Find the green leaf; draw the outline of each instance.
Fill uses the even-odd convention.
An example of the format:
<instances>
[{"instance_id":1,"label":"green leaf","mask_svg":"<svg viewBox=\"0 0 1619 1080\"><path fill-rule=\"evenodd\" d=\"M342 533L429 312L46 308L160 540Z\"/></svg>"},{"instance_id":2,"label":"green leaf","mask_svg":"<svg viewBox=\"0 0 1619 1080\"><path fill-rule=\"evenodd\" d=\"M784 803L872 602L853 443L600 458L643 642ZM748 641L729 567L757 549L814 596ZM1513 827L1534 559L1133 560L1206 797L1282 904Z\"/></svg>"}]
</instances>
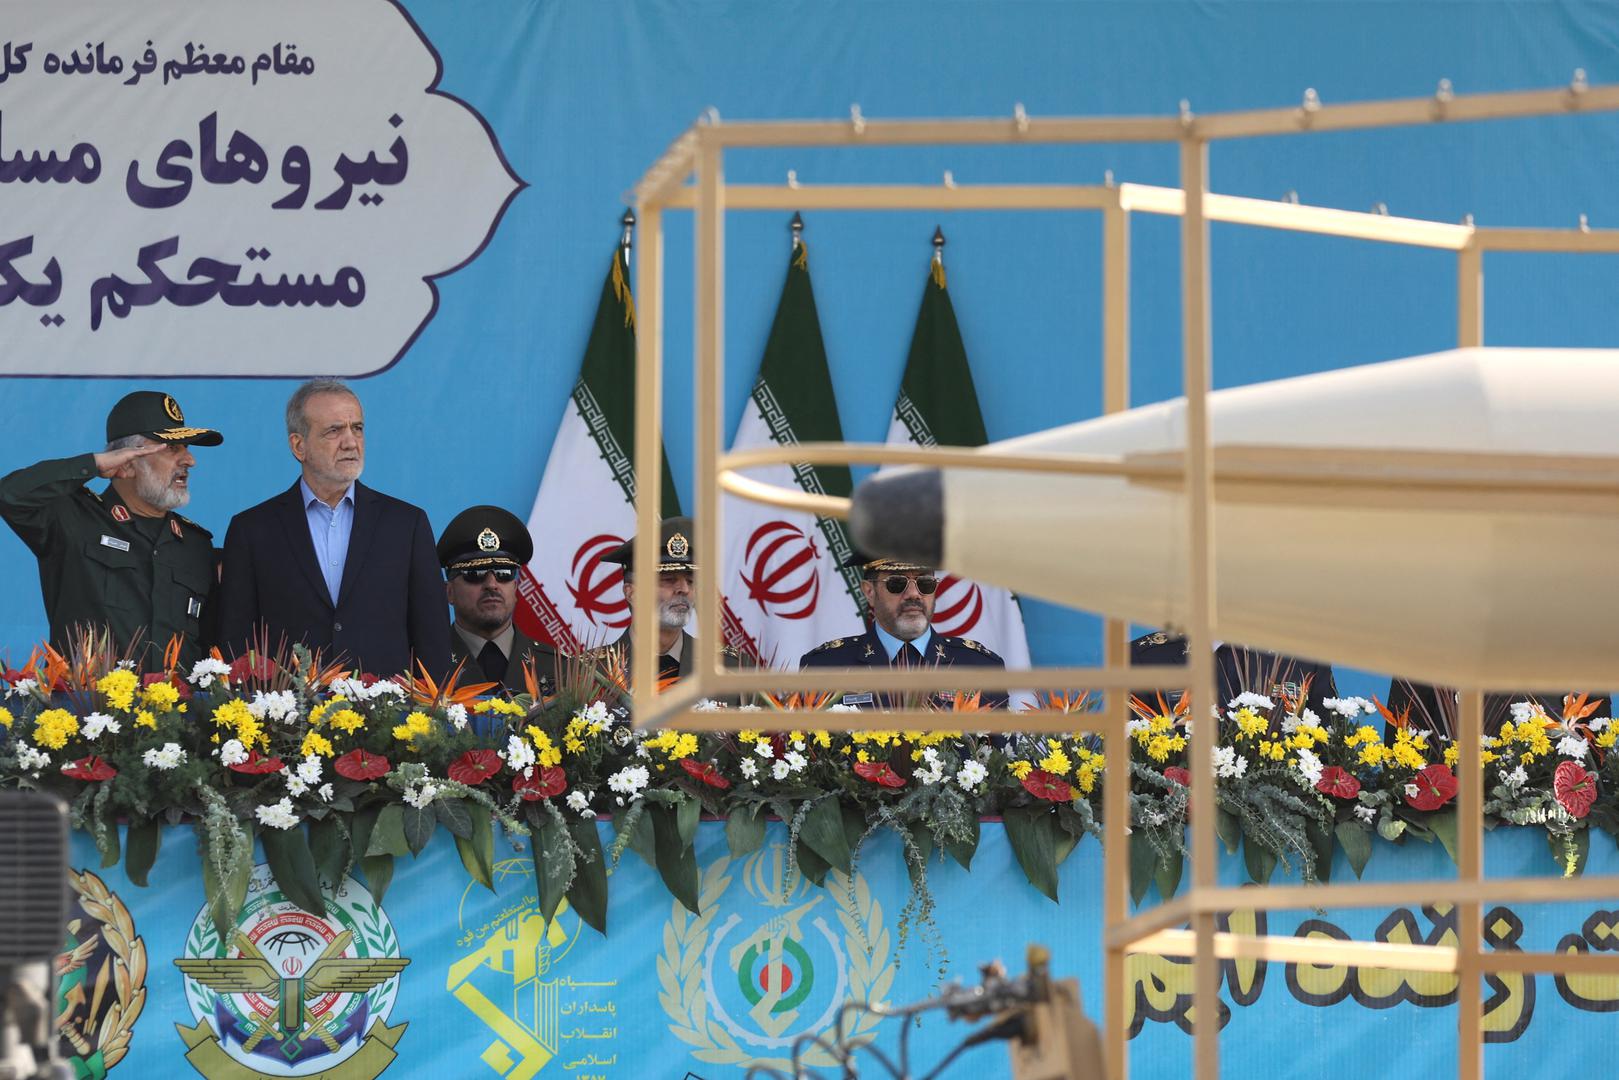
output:
<instances>
[{"instance_id":1,"label":"green leaf","mask_svg":"<svg viewBox=\"0 0 1619 1080\"><path fill-rule=\"evenodd\" d=\"M641 814L636 815L629 838L629 847L646 862L649 867L656 868L657 864L653 828L650 812L650 806L646 806ZM615 836L618 828L618 820L615 819Z\"/></svg>"},{"instance_id":2,"label":"green leaf","mask_svg":"<svg viewBox=\"0 0 1619 1080\"><path fill-rule=\"evenodd\" d=\"M317 915L324 915L326 909L309 843L302 827L296 826L290 829L265 828L261 836L267 862L276 882L287 899L305 911Z\"/></svg>"},{"instance_id":3,"label":"green leaf","mask_svg":"<svg viewBox=\"0 0 1619 1080\"><path fill-rule=\"evenodd\" d=\"M456 836L456 846L464 866L472 878L493 892L492 865L493 856L492 825L490 813L481 805L469 809L470 837Z\"/></svg>"},{"instance_id":4,"label":"green leaf","mask_svg":"<svg viewBox=\"0 0 1619 1080\"><path fill-rule=\"evenodd\" d=\"M701 802L695 798L686 797L676 804L676 820L679 838L682 843L689 846L693 846L701 813Z\"/></svg>"},{"instance_id":5,"label":"green leaf","mask_svg":"<svg viewBox=\"0 0 1619 1080\"><path fill-rule=\"evenodd\" d=\"M1321 824L1317 819L1310 817L1305 820L1306 834L1311 844L1316 860L1316 873L1319 880L1324 883L1330 882L1333 858L1333 834L1329 827Z\"/></svg>"},{"instance_id":6,"label":"green leaf","mask_svg":"<svg viewBox=\"0 0 1619 1080\"><path fill-rule=\"evenodd\" d=\"M333 815L310 825L310 847L319 879L336 887L341 881L348 864L349 846L340 821Z\"/></svg>"},{"instance_id":7,"label":"green leaf","mask_svg":"<svg viewBox=\"0 0 1619 1080\"><path fill-rule=\"evenodd\" d=\"M566 894L570 905L585 923L605 936L607 923L608 885L605 856L595 820L569 819L568 830L580 852L575 864L574 882Z\"/></svg>"},{"instance_id":8,"label":"green leaf","mask_svg":"<svg viewBox=\"0 0 1619 1080\"><path fill-rule=\"evenodd\" d=\"M404 822L404 805L399 803L390 803L382 808L371 832L366 854L371 856L384 855L399 857L412 853L405 835Z\"/></svg>"},{"instance_id":9,"label":"green leaf","mask_svg":"<svg viewBox=\"0 0 1619 1080\"><path fill-rule=\"evenodd\" d=\"M951 836L945 840L944 846L949 855L965 869L970 870L972 861L980 840L979 820L975 812L966 818L965 823L970 835L962 838Z\"/></svg>"},{"instance_id":10,"label":"green leaf","mask_svg":"<svg viewBox=\"0 0 1619 1080\"><path fill-rule=\"evenodd\" d=\"M473 831L472 813L466 800L459 799L440 799L432 804L438 820L453 835L460 839L471 839Z\"/></svg>"},{"instance_id":11,"label":"green leaf","mask_svg":"<svg viewBox=\"0 0 1619 1080\"><path fill-rule=\"evenodd\" d=\"M1456 811L1448 810L1435 813L1429 818L1429 827L1442 843L1454 863L1458 863L1458 819Z\"/></svg>"},{"instance_id":12,"label":"green leaf","mask_svg":"<svg viewBox=\"0 0 1619 1080\"><path fill-rule=\"evenodd\" d=\"M421 808L405 805L401 806L402 814L402 828L405 841L412 856L418 855L426 846L436 829L438 821L436 814L430 803L428 807Z\"/></svg>"},{"instance_id":13,"label":"green leaf","mask_svg":"<svg viewBox=\"0 0 1619 1080\"><path fill-rule=\"evenodd\" d=\"M1372 849L1369 830L1355 821L1344 821L1337 824L1335 834L1357 878L1361 877L1363 871L1371 855Z\"/></svg>"},{"instance_id":14,"label":"green leaf","mask_svg":"<svg viewBox=\"0 0 1619 1080\"><path fill-rule=\"evenodd\" d=\"M762 848L767 825L759 813L759 803L735 807L727 817L725 829L729 851L732 857L740 857L751 853Z\"/></svg>"},{"instance_id":15,"label":"green leaf","mask_svg":"<svg viewBox=\"0 0 1619 1080\"><path fill-rule=\"evenodd\" d=\"M1242 838L1241 820L1239 816L1223 808L1218 810L1216 818L1217 834L1224 844L1227 854L1236 854Z\"/></svg>"},{"instance_id":16,"label":"green leaf","mask_svg":"<svg viewBox=\"0 0 1619 1080\"><path fill-rule=\"evenodd\" d=\"M350 830L351 851L348 861L351 866L359 863L369 852L370 839L382 807L378 804L372 804L355 811L352 820Z\"/></svg>"},{"instance_id":17,"label":"green leaf","mask_svg":"<svg viewBox=\"0 0 1619 1080\"><path fill-rule=\"evenodd\" d=\"M682 837L677 812L661 805L647 808L652 821L656 866L668 890L692 913L699 914L698 891L699 877L694 848L690 842Z\"/></svg>"},{"instance_id":18,"label":"green leaf","mask_svg":"<svg viewBox=\"0 0 1619 1080\"><path fill-rule=\"evenodd\" d=\"M364 856L359 862L365 877L374 902L380 905L392 879L394 871L394 856L388 853Z\"/></svg>"},{"instance_id":19,"label":"green leaf","mask_svg":"<svg viewBox=\"0 0 1619 1080\"><path fill-rule=\"evenodd\" d=\"M573 873L574 861L571 845L564 839L566 832L564 825L548 814L531 805L528 810L532 828L531 847L538 884L539 909L543 919L548 923L553 919L563 899Z\"/></svg>"},{"instance_id":20,"label":"green leaf","mask_svg":"<svg viewBox=\"0 0 1619 1080\"><path fill-rule=\"evenodd\" d=\"M831 866L800 839L796 849L798 867L803 876L812 883L818 886L824 886L826 876Z\"/></svg>"},{"instance_id":21,"label":"green leaf","mask_svg":"<svg viewBox=\"0 0 1619 1080\"><path fill-rule=\"evenodd\" d=\"M1055 848L1055 826L1048 811L1036 808L1009 808L1004 812L1003 821L1008 841L1018 862L1032 885L1054 902L1058 900Z\"/></svg>"},{"instance_id":22,"label":"green leaf","mask_svg":"<svg viewBox=\"0 0 1619 1080\"><path fill-rule=\"evenodd\" d=\"M229 868L223 881L216 874L205 832L200 821L197 826L202 857L204 885L208 908L216 930L222 939L229 940L246 897L252 870L251 845L247 844L247 852Z\"/></svg>"},{"instance_id":23,"label":"green leaf","mask_svg":"<svg viewBox=\"0 0 1619 1080\"><path fill-rule=\"evenodd\" d=\"M830 866L846 874L851 871L852 857L843 827L842 812L837 795L822 798L813 804L805 817L800 830L800 840Z\"/></svg>"},{"instance_id":24,"label":"green leaf","mask_svg":"<svg viewBox=\"0 0 1619 1080\"><path fill-rule=\"evenodd\" d=\"M1151 886L1158 862L1157 852L1142 833L1132 832L1129 839L1130 849L1130 884L1132 901L1137 907L1141 904Z\"/></svg>"},{"instance_id":25,"label":"green leaf","mask_svg":"<svg viewBox=\"0 0 1619 1080\"><path fill-rule=\"evenodd\" d=\"M125 872L130 881L138 887L147 887L148 877L159 850L161 838L161 828L156 821L130 822L125 845Z\"/></svg>"},{"instance_id":26,"label":"green leaf","mask_svg":"<svg viewBox=\"0 0 1619 1080\"><path fill-rule=\"evenodd\" d=\"M1054 861L1056 866L1061 866L1075 849L1078 843L1083 838L1083 833L1076 834L1071 833L1060 827L1060 823L1053 833L1054 839Z\"/></svg>"},{"instance_id":27,"label":"green leaf","mask_svg":"<svg viewBox=\"0 0 1619 1080\"><path fill-rule=\"evenodd\" d=\"M934 849L934 834L926 825L919 822L913 822L905 828L917 851L922 866L915 865L907 855L905 864L913 886L917 885L921 881L926 866L931 860Z\"/></svg>"},{"instance_id":28,"label":"green leaf","mask_svg":"<svg viewBox=\"0 0 1619 1080\"><path fill-rule=\"evenodd\" d=\"M1390 814L1384 813L1377 822L1377 833L1389 842L1397 842L1405 832L1408 824L1403 820Z\"/></svg>"},{"instance_id":29,"label":"green leaf","mask_svg":"<svg viewBox=\"0 0 1619 1080\"><path fill-rule=\"evenodd\" d=\"M1547 832L1546 837L1550 853L1560 872L1567 877L1574 877L1582 875L1589 852L1590 834L1588 829L1582 828L1569 835L1560 835ZM1569 861L1571 854L1574 859L1571 867Z\"/></svg>"},{"instance_id":30,"label":"green leaf","mask_svg":"<svg viewBox=\"0 0 1619 1080\"><path fill-rule=\"evenodd\" d=\"M1262 885L1267 884L1277 864L1276 854L1259 844L1250 836L1245 836L1244 857L1249 876L1257 884Z\"/></svg>"},{"instance_id":31,"label":"green leaf","mask_svg":"<svg viewBox=\"0 0 1619 1080\"><path fill-rule=\"evenodd\" d=\"M109 868L118 864L121 855L119 834L116 822L108 821L101 827L92 828L97 849L101 857L101 869Z\"/></svg>"},{"instance_id":32,"label":"green leaf","mask_svg":"<svg viewBox=\"0 0 1619 1080\"><path fill-rule=\"evenodd\" d=\"M1160 899L1166 901L1173 898L1181 881L1184 867L1184 859L1178 851L1171 851L1159 857L1154 872L1154 879L1157 885Z\"/></svg>"},{"instance_id":33,"label":"green leaf","mask_svg":"<svg viewBox=\"0 0 1619 1080\"><path fill-rule=\"evenodd\" d=\"M845 841L851 853L851 862L869 828L865 815L858 806L851 804L842 804L841 812Z\"/></svg>"}]
</instances>

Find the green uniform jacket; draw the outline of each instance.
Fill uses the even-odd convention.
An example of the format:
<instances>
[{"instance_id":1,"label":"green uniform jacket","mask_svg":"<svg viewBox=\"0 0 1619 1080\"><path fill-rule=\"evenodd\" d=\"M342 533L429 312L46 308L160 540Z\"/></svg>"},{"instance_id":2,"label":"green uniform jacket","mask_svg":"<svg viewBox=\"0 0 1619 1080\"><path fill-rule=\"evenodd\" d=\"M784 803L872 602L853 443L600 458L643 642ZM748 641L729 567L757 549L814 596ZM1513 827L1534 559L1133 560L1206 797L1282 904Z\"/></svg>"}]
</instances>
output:
<instances>
[{"instance_id":1,"label":"green uniform jacket","mask_svg":"<svg viewBox=\"0 0 1619 1080\"><path fill-rule=\"evenodd\" d=\"M184 635L180 659L187 667L203 654L215 578L211 533L188 519L173 512L166 514L154 545L112 486L94 493L84 485L98 476L93 453L70 458L44 461L0 479L0 515L36 556L51 642L60 650L70 647L73 626L108 626L120 650L139 637L141 647L135 659L142 668L156 668L172 635Z\"/></svg>"}]
</instances>

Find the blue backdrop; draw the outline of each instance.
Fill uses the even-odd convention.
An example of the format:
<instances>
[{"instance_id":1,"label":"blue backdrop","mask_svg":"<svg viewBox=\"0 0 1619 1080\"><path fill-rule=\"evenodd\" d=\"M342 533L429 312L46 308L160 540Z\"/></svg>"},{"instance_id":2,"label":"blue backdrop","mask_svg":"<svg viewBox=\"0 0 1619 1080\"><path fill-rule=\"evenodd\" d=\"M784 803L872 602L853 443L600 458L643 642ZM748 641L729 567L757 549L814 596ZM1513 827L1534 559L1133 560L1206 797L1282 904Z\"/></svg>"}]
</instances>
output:
<instances>
[{"instance_id":1,"label":"blue backdrop","mask_svg":"<svg viewBox=\"0 0 1619 1080\"><path fill-rule=\"evenodd\" d=\"M1429 94L1447 76L1459 93L1564 84L1582 66L1594 84L1619 80L1619 11L1604 3L1370 4L988 2L628 0L595 3L409 0L404 5L443 59L441 85L485 117L516 174L527 182L474 262L441 280L438 313L396 365L359 383L371 435L366 482L424 506L437 527L469 503L500 503L526 517L575 374L626 192L673 137L710 105L731 118L843 117L856 102L868 117L1009 115L1018 101L1032 114L1152 114L1290 105L1312 86L1326 103ZM951 285L992 439L1092 416L1099 411L1099 224L1094 214L816 214L806 223L811 263L844 432L849 439L882 440L900 376L936 222L945 228ZM1619 222L1619 119L1609 115L1235 142L1212 151L1213 189L1274 199L1293 189L1306 203L1457 221L1470 212L1482 224L1572 226L1582 212L1598 227ZM1218 226L1213 229L1215 385L1224 386L1438 350L1454 342L1454 263L1448 255ZM1121 181L1175 184L1173 148L1124 147L736 153L726 166L730 181L881 182L936 182L948 168L959 182L1099 182L1108 169ZM278 417L293 380L167 380L193 421L225 429L225 446L200 452L190 514L221 536L231 514L288 486L295 473ZM1486 339L1497 344L1612 345L1613 259L1493 255L1487 268ZM736 422L772 316L788 239L785 214L732 213L727 225L726 420ZM0 405L11 467L99 447L106 408L138 383L117 379L8 379ZM1132 400L1156 401L1179 392L1178 240L1173 220L1135 223ZM668 224L667 422L677 486L690 495L690 218L675 213ZM45 631L30 555L9 532L0 536L0 645L21 654ZM1095 661L1100 651L1092 621L1034 603L1028 611L1032 654L1038 663ZM1348 677L1347 689L1380 692L1381 681Z\"/></svg>"}]
</instances>

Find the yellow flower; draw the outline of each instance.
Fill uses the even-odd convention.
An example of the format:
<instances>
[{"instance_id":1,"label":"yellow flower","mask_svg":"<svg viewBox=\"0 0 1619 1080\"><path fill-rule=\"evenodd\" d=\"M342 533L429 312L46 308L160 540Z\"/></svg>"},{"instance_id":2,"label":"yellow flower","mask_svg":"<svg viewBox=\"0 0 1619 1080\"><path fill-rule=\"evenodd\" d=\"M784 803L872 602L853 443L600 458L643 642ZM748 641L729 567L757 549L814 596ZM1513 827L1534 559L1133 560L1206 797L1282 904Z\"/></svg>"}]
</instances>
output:
<instances>
[{"instance_id":1,"label":"yellow flower","mask_svg":"<svg viewBox=\"0 0 1619 1080\"><path fill-rule=\"evenodd\" d=\"M756 744L760 736L760 732L749 729L745 729L737 733L737 739L740 745L750 747Z\"/></svg>"},{"instance_id":2,"label":"yellow flower","mask_svg":"<svg viewBox=\"0 0 1619 1080\"><path fill-rule=\"evenodd\" d=\"M1075 771L1076 786L1081 795L1088 795L1093 791L1095 784L1096 772L1088 765Z\"/></svg>"},{"instance_id":3,"label":"yellow flower","mask_svg":"<svg viewBox=\"0 0 1619 1080\"><path fill-rule=\"evenodd\" d=\"M431 730L431 719L427 714L418 710L410 713L403 724L397 725L392 730L393 738L397 741L411 743L415 738L429 734ZM334 718L334 724L338 723L338 718Z\"/></svg>"},{"instance_id":4,"label":"yellow flower","mask_svg":"<svg viewBox=\"0 0 1619 1080\"><path fill-rule=\"evenodd\" d=\"M1034 766L1032 762L1020 760L1009 763L1009 768L1012 773L1017 779L1022 780L1033 770Z\"/></svg>"},{"instance_id":5,"label":"yellow flower","mask_svg":"<svg viewBox=\"0 0 1619 1080\"><path fill-rule=\"evenodd\" d=\"M335 752L332 744L328 739L317 732L311 731L305 736L299 752L304 756L317 755L329 758L334 756Z\"/></svg>"},{"instance_id":6,"label":"yellow flower","mask_svg":"<svg viewBox=\"0 0 1619 1080\"><path fill-rule=\"evenodd\" d=\"M830 748L831 742L830 732L825 730L818 730L813 733L813 740L816 745L822 748ZM1612 736L1610 735L1610 741Z\"/></svg>"},{"instance_id":7,"label":"yellow flower","mask_svg":"<svg viewBox=\"0 0 1619 1080\"><path fill-rule=\"evenodd\" d=\"M536 759L538 764L543 767L547 767L559 765L562 759L562 751L555 746L548 734L537 726L530 725L525 729L536 751Z\"/></svg>"},{"instance_id":8,"label":"yellow flower","mask_svg":"<svg viewBox=\"0 0 1619 1080\"><path fill-rule=\"evenodd\" d=\"M1380 743L1381 739L1376 729L1368 725L1363 725L1345 739L1345 746L1353 747L1363 743L1368 744Z\"/></svg>"},{"instance_id":9,"label":"yellow flower","mask_svg":"<svg viewBox=\"0 0 1619 1080\"><path fill-rule=\"evenodd\" d=\"M1234 718L1239 730L1237 739L1251 738L1265 733L1269 730L1270 722L1268 718L1258 714L1251 707L1245 706L1238 710Z\"/></svg>"},{"instance_id":10,"label":"yellow flower","mask_svg":"<svg viewBox=\"0 0 1619 1080\"><path fill-rule=\"evenodd\" d=\"M70 737L79 734L79 722L73 714L64 709L54 708L42 712L36 717L33 738L36 743L49 749L62 749Z\"/></svg>"},{"instance_id":11,"label":"yellow flower","mask_svg":"<svg viewBox=\"0 0 1619 1080\"><path fill-rule=\"evenodd\" d=\"M323 724L327 713L334 709L340 709L350 703L345 697L337 696L312 708L309 715L309 722L311 727L318 727Z\"/></svg>"},{"instance_id":12,"label":"yellow flower","mask_svg":"<svg viewBox=\"0 0 1619 1080\"><path fill-rule=\"evenodd\" d=\"M152 712L146 709L141 709L137 714L135 720L136 726L143 727L150 729L155 729L157 725L155 716Z\"/></svg>"},{"instance_id":13,"label":"yellow flower","mask_svg":"<svg viewBox=\"0 0 1619 1080\"><path fill-rule=\"evenodd\" d=\"M1048 772L1061 776L1065 776L1073 766L1071 760L1061 748L1061 744L1056 740L1047 740L1051 752L1039 762L1039 767Z\"/></svg>"},{"instance_id":14,"label":"yellow flower","mask_svg":"<svg viewBox=\"0 0 1619 1080\"><path fill-rule=\"evenodd\" d=\"M8 729L12 727L14 722L14 717L10 710L0 706L0 725Z\"/></svg>"},{"instance_id":15,"label":"yellow flower","mask_svg":"<svg viewBox=\"0 0 1619 1080\"><path fill-rule=\"evenodd\" d=\"M499 715L519 717L525 716L527 711L523 706L513 702L498 698L490 698L478 702L474 705L473 712L480 714L493 713Z\"/></svg>"},{"instance_id":16,"label":"yellow flower","mask_svg":"<svg viewBox=\"0 0 1619 1080\"><path fill-rule=\"evenodd\" d=\"M139 677L129 669L119 668L102 677L96 684L96 689L105 695L111 708L121 711L127 711L132 708L135 693L139 685Z\"/></svg>"},{"instance_id":17,"label":"yellow flower","mask_svg":"<svg viewBox=\"0 0 1619 1080\"><path fill-rule=\"evenodd\" d=\"M866 763L870 760L867 750L862 749L857 752L856 757L857 762L862 763Z\"/></svg>"},{"instance_id":18,"label":"yellow flower","mask_svg":"<svg viewBox=\"0 0 1619 1080\"><path fill-rule=\"evenodd\" d=\"M1610 749L1614 747L1617 739L1619 739L1619 731L1611 727L1596 736L1595 741L1597 746L1606 749Z\"/></svg>"},{"instance_id":19,"label":"yellow flower","mask_svg":"<svg viewBox=\"0 0 1619 1080\"><path fill-rule=\"evenodd\" d=\"M1370 767L1380 767L1388 759L1388 750L1379 742L1372 742L1362 748L1358 756L1358 763Z\"/></svg>"},{"instance_id":20,"label":"yellow flower","mask_svg":"<svg viewBox=\"0 0 1619 1080\"><path fill-rule=\"evenodd\" d=\"M365 718L359 713L352 709L344 708L330 715L330 722L332 726L346 733L351 734L365 727Z\"/></svg>"},{"instance_id":21,"label":"yellow flower","mask_svg":"<svg viewBox=\"0 0 1619 1080\"><path fill-rule=\"evenodd\" d=\"M179 690L169 682L155 682L144 688L141 694L141 700L144 705L156 712L166 712L170 710L179 702Z\"/></svg>"},{"instance_id":22,"label":"yellow flower","mask_svg":"<svg viewBox=\"0 0 1619 1080\"><path fill-rule=\"evenodd\" d=\"M1259 753L1261 757L1276 761L1285 760L1287 747L1284 741L1260 740L1259 745Z\"/></svg>"},{"instance_id":23,"label":"yellow flower","mask_svg":"<svg viewBox=\"0 0 1619 1080\"><path fill-rule=\"evenodd\" d=\"M238 699L232 699L218 706L214 711L213 720L217 727L232 730L236 739L246 747L262 744L267 748L268 739L257 719L253 717L246 704Z\"/></svg>"}]
</instances>

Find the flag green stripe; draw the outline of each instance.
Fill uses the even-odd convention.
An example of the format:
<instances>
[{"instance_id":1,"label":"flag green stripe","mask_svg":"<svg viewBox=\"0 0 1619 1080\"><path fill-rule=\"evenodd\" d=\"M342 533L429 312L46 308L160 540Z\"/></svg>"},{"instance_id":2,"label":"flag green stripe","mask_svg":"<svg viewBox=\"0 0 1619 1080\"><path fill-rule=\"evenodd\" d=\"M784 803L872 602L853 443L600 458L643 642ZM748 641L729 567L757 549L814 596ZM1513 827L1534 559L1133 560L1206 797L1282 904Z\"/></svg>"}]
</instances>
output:
<instances>
[{"instance_id":1,"label":"flag green stripe","mask_svg":"<svg viewBox=\"0 0 1619 1080\"><path fill-rule=\"evenodd\" d=\"M915 441L921 445L980 446L988 441L979 402L951 298L930 267L896 409Z\"/></svg>"}]
</instances>

